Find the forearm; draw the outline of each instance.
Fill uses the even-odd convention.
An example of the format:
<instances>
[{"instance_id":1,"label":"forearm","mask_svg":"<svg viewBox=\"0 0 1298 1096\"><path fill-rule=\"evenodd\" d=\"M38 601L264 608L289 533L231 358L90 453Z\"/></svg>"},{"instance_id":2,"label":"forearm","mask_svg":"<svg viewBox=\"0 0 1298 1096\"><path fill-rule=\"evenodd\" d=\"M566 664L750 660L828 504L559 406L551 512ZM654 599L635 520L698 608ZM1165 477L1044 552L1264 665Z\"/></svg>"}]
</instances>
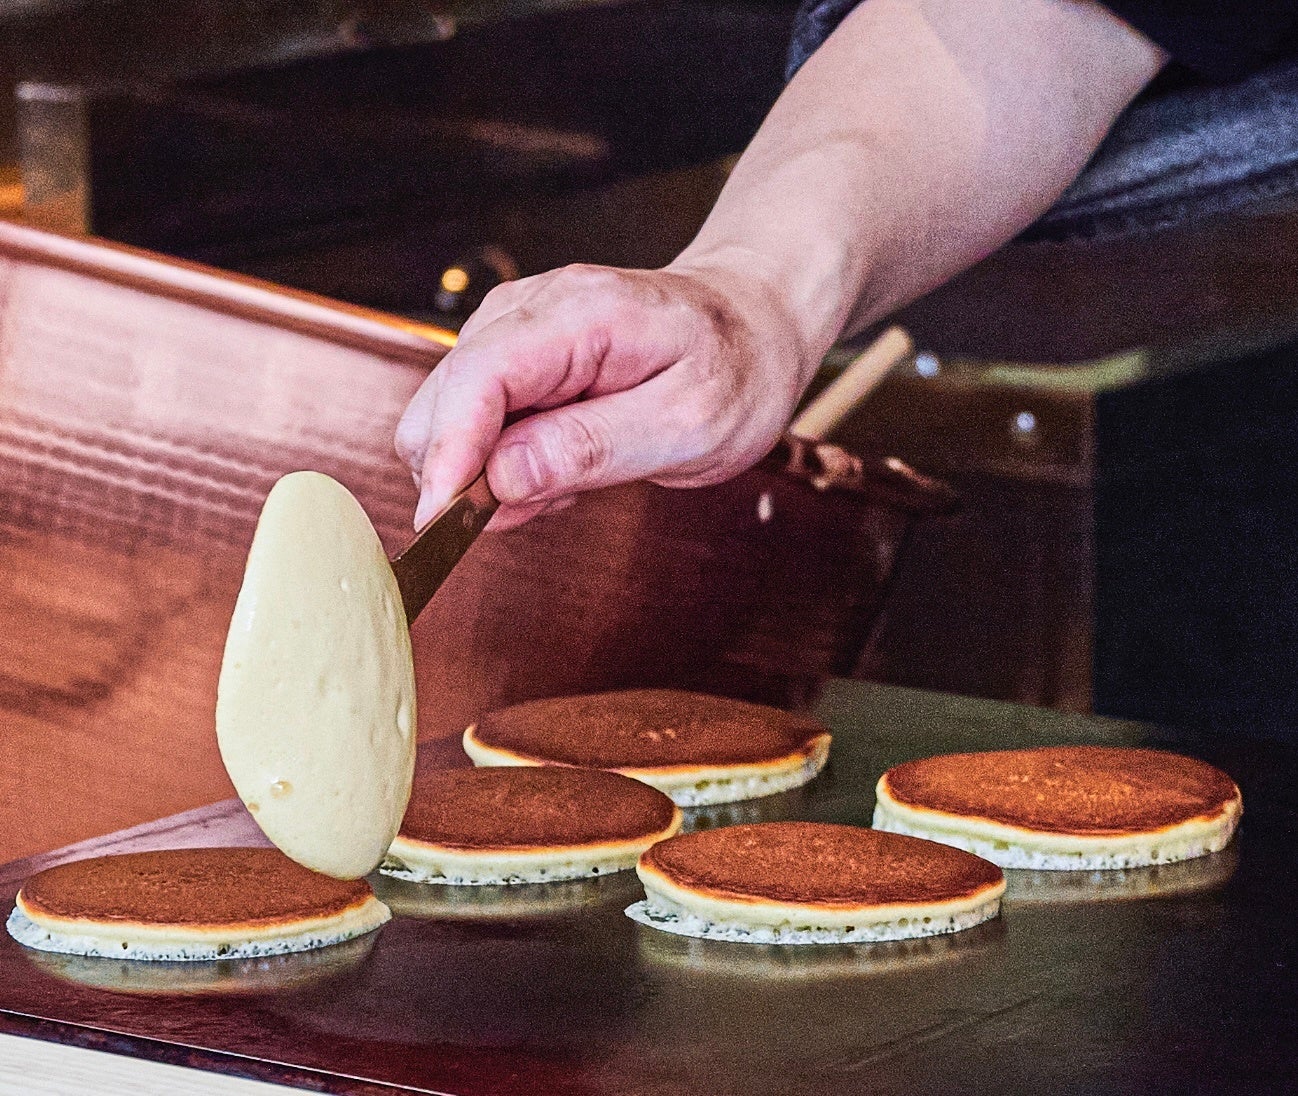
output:
<instances>
[{"instance_id":1,"label":"forearm","mask_svg":"<svg viewBox=\"0 0 1298 1096\"><path fill-rule=\"evenodd\" d=\"M702 231L674 266L738 271L759 281L796 328L805 350L803 367L818 361L835 339L867 325L947 279L1004 243L1044 211L1082 168L1120 112L1159 69L1163 59L1157 47L1101 7L1083 0L865 0L794 77L740 161Z\"/></svg>"},{"instance_id":2,"label":"forearm","mask_svg":"<svg viewBox=\"0 0 1298 1096\"><path fill-rule=\"evenodd\" d=\"M748 467L770 449L824 353L836 338L888 313L998 246L1045 209L1083 165L1119 112L1158 69L1162 57L1144 38L1085 0L865 0L792 81L738 165L697 240L665 271L626 271L578 266L504 284L492 291L461 331L461 339L415 395L398 431L397 447L422 484L416 525L433 515L484 466L502 506L498 523L515 524L581 491L642 478L680 488L718 482Z\"/></svg>"}]
</instances>

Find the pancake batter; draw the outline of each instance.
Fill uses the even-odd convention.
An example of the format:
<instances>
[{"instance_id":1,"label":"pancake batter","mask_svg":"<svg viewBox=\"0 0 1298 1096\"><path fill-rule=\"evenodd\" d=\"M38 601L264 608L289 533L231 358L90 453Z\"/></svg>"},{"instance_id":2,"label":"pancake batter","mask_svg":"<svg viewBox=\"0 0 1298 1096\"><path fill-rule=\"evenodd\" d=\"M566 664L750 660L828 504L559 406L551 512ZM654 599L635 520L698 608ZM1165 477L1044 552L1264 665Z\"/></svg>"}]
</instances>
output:
<instances>
[{"instance_id":1,"label":"pancake batter","mask_svg":"<svg viewBox=\"0 0 1298 1096\"><path fill-rule=\"evenodd\" d=\"M416 746L415 684L409 635L395 578L371 522L353 496L338 482L316 472L297 472L279 479L267 498L255 534L228 635L218 688L216 727L222 759L238 793L263 831L283 852L306 867L340 878L357 878L375 869L396 834L410 793Z\"/></svg>"}]
</instances>

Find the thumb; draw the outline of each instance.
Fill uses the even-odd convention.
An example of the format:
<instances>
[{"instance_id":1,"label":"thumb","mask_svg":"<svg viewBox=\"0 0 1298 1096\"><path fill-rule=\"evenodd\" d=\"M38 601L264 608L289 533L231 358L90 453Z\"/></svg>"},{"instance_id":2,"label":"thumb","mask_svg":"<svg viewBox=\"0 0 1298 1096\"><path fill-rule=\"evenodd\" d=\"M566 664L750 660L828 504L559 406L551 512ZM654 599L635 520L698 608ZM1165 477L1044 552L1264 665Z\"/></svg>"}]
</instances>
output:
<instances>
[{"instance_id":1,"label":"thumb","mask_svg":"<svg viewBox=\"0 0 1298 1096\"><path fill-rule=\"evenodd\" d=\"M584 489L600 481L614 459L615 439L610 423L598 409L583 405L537 415L506 431L488 462L488 478L493 491L502 503L517 504L538 501Z\"/></svg>"},{"instance_id":2,"label":"thumb","mask_svg":"<svg viewBox=\"0 0 1298 1096\"><path fill-rule=\"evenodd\" d=\"M639 479L674 469L705 454L709 448L701 432L676 411L682 402L676 398L678 384L670 369L625 392L600 397L531 416L505 429L487 464L490 487L503 504L517 505Z\"/></svg>"}]
</instances>

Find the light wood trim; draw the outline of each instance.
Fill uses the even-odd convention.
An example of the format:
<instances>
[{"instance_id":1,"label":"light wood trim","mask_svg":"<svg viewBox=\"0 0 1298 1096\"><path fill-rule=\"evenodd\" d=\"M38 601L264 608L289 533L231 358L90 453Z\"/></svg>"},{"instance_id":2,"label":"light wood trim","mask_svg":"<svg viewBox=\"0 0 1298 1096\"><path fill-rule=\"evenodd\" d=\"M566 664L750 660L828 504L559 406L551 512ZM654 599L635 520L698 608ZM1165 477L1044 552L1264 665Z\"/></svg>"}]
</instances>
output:
<instances>
[{"instance_id":1,"label":"light wood trim","mask_svg":"<svg viewBox=\"0 0 1298 1096\"><path fill-rule=\"evenodd\" d=\"M82 1048L0 1033L0 1096L105 1096L275 1096L295 1091L280 1085Z\"/></svg>"},{"instance_id":2,"label":"light wood trim","mask_svg":"<svg viewBox=\"0 0 1298 1096\"><path fill-rule=\"evenodd\" d=\"M795 436L810 441L825 441L848 418L890 371L913 353L914 345L910 336L902 327L894 326L886 330L849 363L836 379L814 398L792 422L789 432Z\"/></svg>"}]
</instances>

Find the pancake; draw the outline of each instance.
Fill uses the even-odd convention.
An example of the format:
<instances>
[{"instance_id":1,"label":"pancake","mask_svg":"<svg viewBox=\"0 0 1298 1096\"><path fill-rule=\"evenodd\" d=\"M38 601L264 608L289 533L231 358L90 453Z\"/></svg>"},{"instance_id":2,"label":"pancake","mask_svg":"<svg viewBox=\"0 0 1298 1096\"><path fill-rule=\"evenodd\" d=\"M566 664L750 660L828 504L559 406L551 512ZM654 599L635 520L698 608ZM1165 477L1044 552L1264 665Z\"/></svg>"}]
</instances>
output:
<instances>
[{"instance_id":1,"label":"pancake","mask_svg":"<svg viewBox=\"0 0 1298 1096\"><path fill-rule=\"evenodd\" d=\"M308 871L273 849L211 848L155 851L80 860L50 868L27 879L20 889L6 928L17 942L39 950L122 959L163 960L210 960L275 955L327 946L374 930L391 917L365 881L342 881Z\"/></svg>"},{"instance_id":2,"label":"pancake","mask_svg":"<svg viewBox=\"0 0 1298 1096\"><path fill-rule=\"evenodd\" d=\"M915 938L964 930L996 916L1005 887L1003 872L988 861L945 845L859 827L809 822L771 822L680 835L651 847L640 859L637 868L647 899L628 908L628 915L645 924L681 935L755 943L852 943Z\"/></svg>"},{"instance_id":3,"label":"pancake","mask_svg":"<svg viewBox=\"0 0 1298 1096\"><path fill-rule=\"evenodd\" d=\"M618 771L660 789L681 806L727 803L773 794L806 784L820 772L827 760L831 738L827 730L811 717L735 700L675 690L644 689L531 701L488 713L464 733L464 749L481 766L565 765Z\"/></svg>"},{"instance_id":4,"label":"pancake","mask_svg":"<svg viewBox=\"0 0 1298 1096\"><path fill-rule=\"evenodd\" d=\"M383 862L382 873L417 882L477 885L495 885L570 880L630 869L648 846L677 832L683 816L667 795L619 773L563 767L491 768L431 771L418 777L400 831Z\"/></svg>"},{"instance_id":5,"label":"pancake","mask_svg":"<svg viewBox=\"0 0 1298 1096\"><path fill-rule=\"evenodd\" d=\"M218 685L216 729L221 756L235 788L263 832L284 853L310 869L341 878L359 878L375 868L395 836L409 795L416 748L415 686L409 634L397 584L378 537L359 503L341 484L317 472L297 472L279 479L267 497L253 540L225 646Z\"/></svg>"},{"instance_id":6,"label":"pancake","mask_svg":"<svg viewBox=\"0 0 1298 1096\"><path fill-rule=\"evenodd\" d=\"M1175 862L1219 851L1231 841L1243 811L1239 789L1225 773L1203 762L1167 752L1123 747L1064 746L939 756L905 763L887 771L878 783L874 827L936 840L976 853L1005 867L1053 870L1120 869Z\"/></svg>"}]
</instances>

